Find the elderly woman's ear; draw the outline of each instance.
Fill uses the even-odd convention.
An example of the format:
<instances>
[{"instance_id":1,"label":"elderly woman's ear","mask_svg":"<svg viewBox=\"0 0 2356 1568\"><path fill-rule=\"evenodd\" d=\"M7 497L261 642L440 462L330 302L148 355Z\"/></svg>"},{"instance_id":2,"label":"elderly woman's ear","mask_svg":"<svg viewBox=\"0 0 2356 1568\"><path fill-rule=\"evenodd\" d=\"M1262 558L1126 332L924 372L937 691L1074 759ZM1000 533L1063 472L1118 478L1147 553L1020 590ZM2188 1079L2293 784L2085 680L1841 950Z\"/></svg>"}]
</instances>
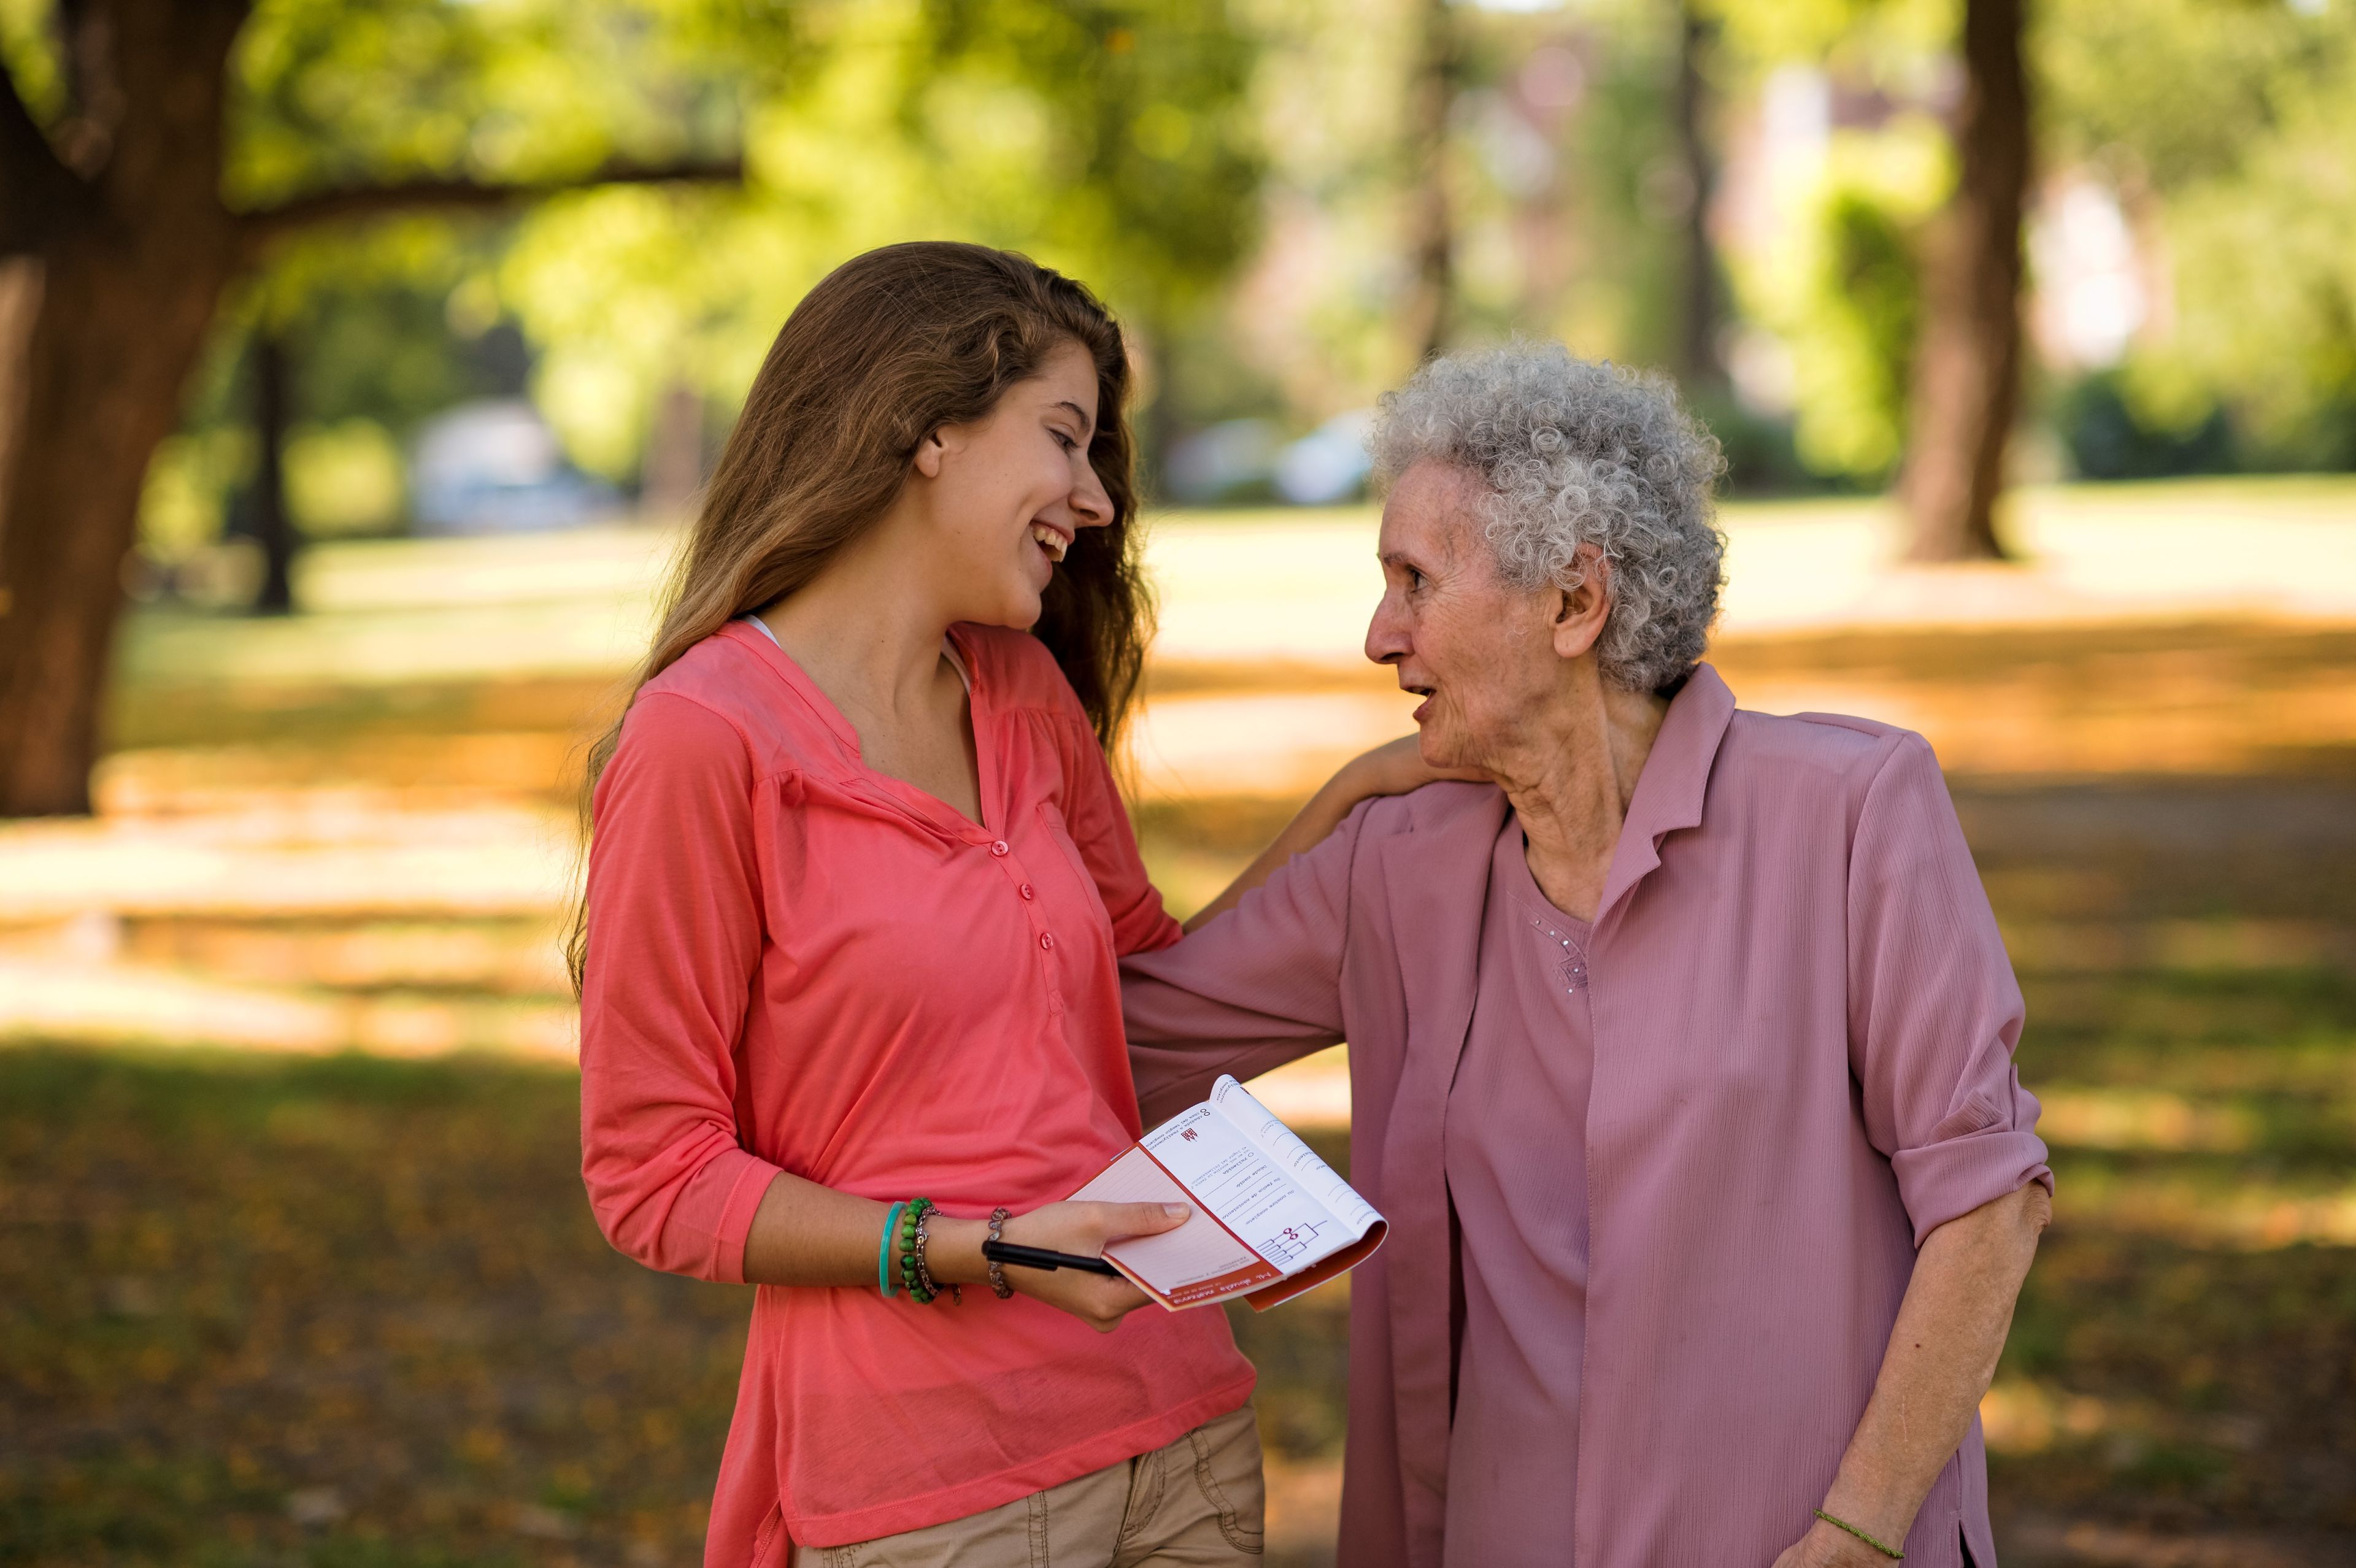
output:
<instances>
[{"instance_id":1,"label":"elderly woman's ear","mask_svg":"<svg viewBox=\"0 0 2356 1568\"><path fill-rule=\"evenodd\" d=\"M1611 606L1611 563L1596 546L1582 543L1574 554L1575 586L1556 590L1557 601L1552 627L1554 648L1558 656L1569 661L1588 655L1605 629Z\"/></svg>"}]
</instances>

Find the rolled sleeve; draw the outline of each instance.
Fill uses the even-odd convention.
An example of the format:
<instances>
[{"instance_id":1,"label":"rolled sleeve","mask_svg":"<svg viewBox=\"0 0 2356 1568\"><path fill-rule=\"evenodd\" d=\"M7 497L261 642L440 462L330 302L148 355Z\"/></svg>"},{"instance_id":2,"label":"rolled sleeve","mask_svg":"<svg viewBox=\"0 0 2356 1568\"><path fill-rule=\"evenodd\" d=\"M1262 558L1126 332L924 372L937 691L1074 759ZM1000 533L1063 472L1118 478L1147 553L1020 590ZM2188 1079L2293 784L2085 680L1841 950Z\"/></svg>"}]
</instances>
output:
<instances>
[{"instance_id":1,"label":"rolled sleeve","mask_svg":"<svg viewBox=\"0 0 2356 1568\"><path fill-rule=\"evenodd\" d=\"M743 1282L744 1243L755 1211L778 1168L744 1148L735 1114L738 1044L762 932L751 805L752 767L744 741L728 720L690 699L658 693L637 704L596 792L587 892L588 951L582 1001L583 1173L595 1219L615 1248L651 1268L725 1283Z\"/></svg>"},{"instance_id":2,"label":"rolled sleeve","mask_svg":"<svg viewBox=\"0 0 2356 1568\"><path fill-rule=\"evenodd\" d=\"M1898 736L1865 793L1852 843L1849 885L1849 1046L1869 1139L1890 1161L1918 1246L1937 1227L2035 1180L2052 1186L2046 1148L2035 1131L2039 1104L2020 1084L2013 1059L2025 1008L1980 880L1932 750L1920 736Z\"/></svg>"}]
</instances>

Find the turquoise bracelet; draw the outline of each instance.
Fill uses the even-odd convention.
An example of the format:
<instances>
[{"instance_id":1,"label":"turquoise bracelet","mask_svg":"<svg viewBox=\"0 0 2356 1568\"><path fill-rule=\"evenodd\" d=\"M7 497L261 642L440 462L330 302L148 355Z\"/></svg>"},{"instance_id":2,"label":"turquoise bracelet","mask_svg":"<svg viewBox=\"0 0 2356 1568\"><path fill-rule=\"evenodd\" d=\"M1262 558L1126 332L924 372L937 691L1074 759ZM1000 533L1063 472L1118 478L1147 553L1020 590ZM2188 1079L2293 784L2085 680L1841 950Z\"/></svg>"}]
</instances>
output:
<instances>
[{"instance_id":1,"label":"turquoise bracelet","mask_svg":"<svg viewBox=\"0 0 2356 1568\"><path fill-rule=\"evenodd\" d=\"M893 1281L890 1258L893 1243L903 1211L907 1207L905 1201L894 1202L888 1212L879 1243L877 1267L879 1291L884 1297L888 1298L896 1294L896 1287Z\"/></svg>"}]
</instances>

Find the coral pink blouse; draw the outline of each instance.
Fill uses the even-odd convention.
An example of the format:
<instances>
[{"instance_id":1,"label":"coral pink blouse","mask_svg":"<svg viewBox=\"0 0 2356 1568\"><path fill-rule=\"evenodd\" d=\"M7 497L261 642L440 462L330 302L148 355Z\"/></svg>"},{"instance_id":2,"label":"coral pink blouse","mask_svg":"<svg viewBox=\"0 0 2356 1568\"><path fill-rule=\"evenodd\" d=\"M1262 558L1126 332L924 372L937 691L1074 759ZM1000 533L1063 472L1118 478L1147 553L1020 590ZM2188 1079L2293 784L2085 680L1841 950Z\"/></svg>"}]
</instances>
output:
<instances>
[{"instance_id":1,"label":"coral pink blouse","mask_svg":"<svg viewBox=\"0 0 2356 1568\"><path fill-rule=\"evenodd\" d=\"M969 676L984 825L861 763L857 733L797 666L756 629L732 624L642 688L595 794L582 1046L584 1177L596 1219L615 1247L649 1266L717 1281L739 1282L752 1213L778 1169L879 1200L926 1195L957 1217L1059 1200L1095 1174L1141 1131L1119 1016L1117 961L1179 936L1143 871L1124 810L1082 709L1043 645L1020 633L960 625L952 635ZM1028 1297L922 1306L871 1289L763 1287L755 1298L740 1393L714 1499L706 1563L766 1567L799 1544L841 1545L969 1516L1160 1446L1247 1401L1254 1380L1219 1313L1141 1310L1108 1337Z\"/></svg>"}]
</instances>

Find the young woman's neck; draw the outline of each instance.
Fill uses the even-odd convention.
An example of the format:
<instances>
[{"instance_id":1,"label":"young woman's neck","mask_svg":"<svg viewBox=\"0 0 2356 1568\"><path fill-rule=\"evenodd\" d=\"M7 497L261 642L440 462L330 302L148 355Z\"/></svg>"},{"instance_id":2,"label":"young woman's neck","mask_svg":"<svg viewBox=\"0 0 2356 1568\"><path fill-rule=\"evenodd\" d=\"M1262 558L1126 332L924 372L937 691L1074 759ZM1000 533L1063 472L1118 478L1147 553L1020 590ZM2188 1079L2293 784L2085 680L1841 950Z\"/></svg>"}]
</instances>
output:
<instances>
[{"instance_id":1,"label":"young woman's neck","mask_svg":"<svg viewBox=\"0 0 2356 1568\"><path fill-rule=\"evenodd\" d=\"M760 613L783 649L845 713L891 723L923 717L939 699L943 638L955 617L915 563L924 557L894 539L890 518L840 552L810 582Z\"/></svg>"}]
</instances>

